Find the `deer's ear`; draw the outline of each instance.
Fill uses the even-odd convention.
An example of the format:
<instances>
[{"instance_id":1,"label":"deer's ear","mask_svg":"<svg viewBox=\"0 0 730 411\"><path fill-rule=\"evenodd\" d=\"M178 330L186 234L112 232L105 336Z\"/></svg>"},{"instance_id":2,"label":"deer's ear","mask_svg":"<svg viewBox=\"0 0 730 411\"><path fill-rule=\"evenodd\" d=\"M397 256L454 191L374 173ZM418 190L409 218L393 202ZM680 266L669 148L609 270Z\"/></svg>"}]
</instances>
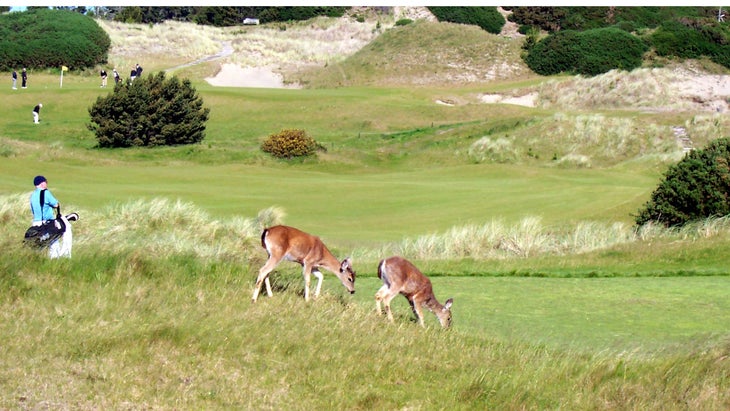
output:
<instances>
[{"instance_id":1,"label":"deer's ear","mask_svg":"<svg viewBox=\"0 0 730 411\"><path fill-rule=\"evenodd\" d=\"M346 259L342 261L341 265L341 269L343 269L343 270L348 267L350 267L351 269L352 265L351 259L352 258L348 257Z\"/></svg>"},{"instance_id":2,"label":"deer's ear","mask_svg":"<svg viewBox=\"0 0 730 411\"><path fill-rule=\"evenodd\" d=\"M444 309L449 310L451 307L453 303L453 298L449 298L445 303L444 305Z\"/></svg>"}]
</instances>

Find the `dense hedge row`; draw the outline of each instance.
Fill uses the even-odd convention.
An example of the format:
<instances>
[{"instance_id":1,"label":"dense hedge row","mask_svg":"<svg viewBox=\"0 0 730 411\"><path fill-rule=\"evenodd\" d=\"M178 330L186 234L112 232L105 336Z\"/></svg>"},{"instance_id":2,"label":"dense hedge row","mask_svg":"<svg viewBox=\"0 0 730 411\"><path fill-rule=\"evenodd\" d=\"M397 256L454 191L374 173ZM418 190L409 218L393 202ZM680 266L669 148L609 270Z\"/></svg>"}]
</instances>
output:
<instances>
[{"instance_id":1,"label":"dense hedge row","mask_svg":"<svg viewBox=\"0 0 730 411\"><path fill-rule=\"evenodd\" d=\"M186 6L161 7L157 6L144 6L110 7L100 6L95 8L95 13L101 18L130 23L159 23L167 20L188 21L203 25L226 26L240 25L245 18L257 18L263 23L269 22L306 20L317 16L340 17L350 8L341 6L321 6L313 7L298 6L294 7L288 6L283 7L255 6L242 7L234 6L204 6L200 7Z\"/></svg>"},{"instance_id":2,"label":"dense hedge row","mask_svg":"<svg viewBox=\"0 0 730 411\"><path fill-rule=\"evenodd\" d=\"M557 74L563 72L588 75L597 75L615 69L630 70L641 66L643 53L647 50L647 45L638 38L624 31L612 27L579 32L570 30L560 31L536 43L529 51L525 59L528 66L538 74L546 75Z\"/></svg>"},{"instance_id":3,"label":"dense hedge row","mask_svg":"<svg viewBox=\"0 0 730 411\"><path fill-rule=\"evenodd\" d=\"M464 24L475 25L493 34L499 34L506 21L502 15L497 11L496 7L428 7L429 11L441 22L448 22Z\"/></svg>"},{"instance_id":4,"label":"dense hedge row","mask_svg":"<svg viewBox=\"0 0 730 411\"><path fill-rule=\"evenodd\" d=\"M715 19L718 9L714 7L598 7L573 6L569 7L526 6L508 7L512 13L508 16L509 20L521 26L530 26L551 32L563 30L572 30L581 31L600 28L611 27L623 28L629 31L644 28L656 28L664 22L690 18L691 19Z\"/></svg>"},{"instance_id":5,"label":"dense hedge row","mask_svg":"<svg viewBox=\"0 0 730 411\"><path fill-rule=\"evenodd\" d=\"M24 12L16 12L0 15L0 70L7 71L24 67L41 68L67 66L72 69L92 67L107 61L111 40L104 30L91 18L72 11L43 9L31 9Z\"/></svg>"},{"instance_id":6,"label":"dense hedge row","mask_svg":"<svg viewBox=\"0 0 730 411\"><path fill-rule=\"evenodd\" d=\"M722 138L712 142L707 148L692 151L680 162L670 167L665 174L664 179L652 194L650 199L639 212L635 219L638 226L651 221L668 226L681 226L685 223L710 217L724 216L730 214L730 139Z\"/></svg>"},{"instance_id":7,"label":"dense hedge row","mask_svg":"<svg viewBox=\"0 0 730 411\"><path fill-rule=\"evenodd\" d=\"M718 8L708 7L513 7L509 19L521 25L520 32L527 34L525 61L533 70L541 74L554 74L563 72L592 75L602 73L614 68L629 69L639 66L638 53L653 47L659 56L687 58L707 58L730 69L730 27L725 23L717 21ZM538 42L534 28L548 31L549 35ZM616 31L626 32L623 36ZM580 44L571 45L572 41Z\"/></svg>"},{"instance_id":8,"label":"dense hedge row","mask_svg":"<svg viewBox=\"0 0 730 411\"><path fill-rule=\"evenodd\" d=\"M96 136L99 147L113 148L118 147L175 145L197 143L203 140L210 109L203 107L203 102L188 79L181 81L174 76L166 80L164 71L157 74L139 77L131 83L121 82L115 86L114 92L106 96L100 96L89 110L91 121L88 127Z\"/></svg>"},{"instance_id":9,"label":"dense hedge row","mask_svg":"<svg viewBox=\"0 0 730 411\"><path fill-rule=\"evenodd\" d=\"M717 24L703 24L695 20L666 21L651 35L650 40L658 55L665 56L674 56L684 58L693 58L708 57L717 63L730 68L730 32L721 25Z\"/></svg>"}]
</instances>

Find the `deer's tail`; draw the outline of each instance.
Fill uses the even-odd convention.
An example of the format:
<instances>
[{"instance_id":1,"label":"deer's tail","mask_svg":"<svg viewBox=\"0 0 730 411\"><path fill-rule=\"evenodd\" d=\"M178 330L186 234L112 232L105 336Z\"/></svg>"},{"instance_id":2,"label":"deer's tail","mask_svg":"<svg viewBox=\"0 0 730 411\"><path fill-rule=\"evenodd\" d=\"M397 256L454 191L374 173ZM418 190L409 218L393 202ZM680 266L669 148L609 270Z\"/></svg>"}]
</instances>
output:
<instances>
[{"instance_id":1,"label":"deer's tail","mask_svg":"<svg viewBox=\"0 0 730 411\"><path fill-rule=\"evenodd\" d=\"M261 244L264 249L266 249L265 238L269 230L268 228L267 228L263 230L261 237Z\"/></svg>"},{"instance_id":2,"label":"deer's tail","mask_svg":"<svg viewBox=\"0 0 730 411\"><path fill-rule=\"evenodd\" d=\"M377 271L379 280L380 279L382 279L385 274L385 264L386 260L384 259L380 261L378 265L378 271Z\"/></svg>"}]
</instances>

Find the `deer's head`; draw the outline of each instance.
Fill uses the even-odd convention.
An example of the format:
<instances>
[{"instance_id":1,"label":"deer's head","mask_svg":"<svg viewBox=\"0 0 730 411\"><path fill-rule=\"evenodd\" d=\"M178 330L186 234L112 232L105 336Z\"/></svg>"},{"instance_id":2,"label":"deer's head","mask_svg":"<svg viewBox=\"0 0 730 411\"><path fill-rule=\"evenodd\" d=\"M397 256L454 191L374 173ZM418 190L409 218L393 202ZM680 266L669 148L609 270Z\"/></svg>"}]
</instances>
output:
<instances>
[{"instance_id":1,"label":"deer's head","mask_svg":"<svg viewBox=\"0 0 730 411\"><path fill-rule=\"evenodd\" d=\"M452 318L452 314L450 309L454 300L450 297L445 303L442 308L437 310L436 314L442 327L444 328L448 328L451 326Z\"/></svg>"},{"instance_id":2,"label":"deer's head","mask_svg":"<svg viewBox=\"0 0 730 411\"><path fill-rule=\"evenodd\" d=\"M341 263L339 271L339 277L342 283L352 295L355 291L355 280L356 274L352 266L351 260L349 257L344 260Z\"/></svg>"}]
</instances>

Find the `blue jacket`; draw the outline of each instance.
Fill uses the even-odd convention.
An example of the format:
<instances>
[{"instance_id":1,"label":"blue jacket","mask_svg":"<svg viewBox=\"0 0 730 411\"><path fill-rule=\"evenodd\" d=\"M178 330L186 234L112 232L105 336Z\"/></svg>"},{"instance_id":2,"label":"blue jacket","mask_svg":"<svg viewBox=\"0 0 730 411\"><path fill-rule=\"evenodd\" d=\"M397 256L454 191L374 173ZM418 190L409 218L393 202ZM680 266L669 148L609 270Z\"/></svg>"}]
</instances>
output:
<instances>
[{"instance_id":1,"label":"blue jacket","mask_svg":"<svg viewBox=\"0 0 730 411\"><path fill-rule=\"evenodd\" d=\"M40 206L40 194L42 190L37 187L30 197L30 203L31 211L33 214L33 222L50 220L54 220L56 217L53 210L54 207L58 206L58 201L49 190L45 189L44 202L41 211Z\"/></svg>"}]
</instances>

